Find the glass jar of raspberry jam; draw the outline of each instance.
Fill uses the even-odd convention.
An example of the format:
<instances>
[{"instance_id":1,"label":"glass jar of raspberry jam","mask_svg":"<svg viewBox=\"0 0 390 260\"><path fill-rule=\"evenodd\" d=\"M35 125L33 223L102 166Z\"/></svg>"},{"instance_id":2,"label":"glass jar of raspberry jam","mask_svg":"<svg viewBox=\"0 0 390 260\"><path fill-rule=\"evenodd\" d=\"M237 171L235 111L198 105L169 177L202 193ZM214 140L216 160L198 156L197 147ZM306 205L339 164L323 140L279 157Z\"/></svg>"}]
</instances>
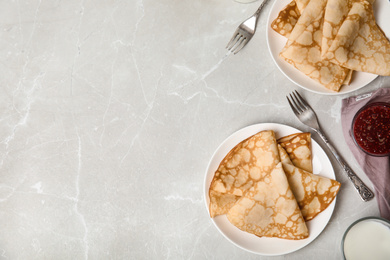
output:
<instances>
[{"instance_id":1,"label":"glass jar of raspberry jam","mask_svg":"<svg viewBox=\"0 0 390 260\"><path fill-rule=\"evenodd\" d=\"M390 156L390 103L375 102L366 105L359 110L352 121L352 136L355 143L361 150L370 155L375 156Z\"/></svg>"}]
</instances>

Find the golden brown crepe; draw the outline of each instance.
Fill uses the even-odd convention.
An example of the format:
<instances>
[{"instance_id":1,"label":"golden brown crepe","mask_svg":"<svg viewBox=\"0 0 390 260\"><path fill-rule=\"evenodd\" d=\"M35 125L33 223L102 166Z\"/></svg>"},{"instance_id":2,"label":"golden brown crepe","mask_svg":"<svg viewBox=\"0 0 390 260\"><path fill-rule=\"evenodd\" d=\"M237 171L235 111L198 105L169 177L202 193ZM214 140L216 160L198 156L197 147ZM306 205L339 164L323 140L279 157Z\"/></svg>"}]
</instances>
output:
<instances>
[{"instance_id":1,"label":"golden brown crepe","mask_svg":"<svg viewBox=\"0 0 390 260\"><path fill-rule=\"evenodd\" d=\"M290 164L283 164L283 168L287 176L291 188L298 203L305 221L308 221L312 219L327 208L332 202L336 196L340 188L341 184L334 180L324 177L307 172Z\"/></svg>"},{"instance_id":2,"label":"golden brown crepe","mask_svg":"<svg viewBox=\"0 0 390 260\"><path fill-rule=\"evenodd\" d=\"M323 30L321 57L324 58L337 34L343 22L347 16L352 6L353 1L347 0L342 1L338 0L328 0L325 11Z\"/></svg>"},{"instance_id":3,"label":"golden brown crepe","mask_svg":"<svg viewBox=\"0 0 390 260\"><path fill-rule=\"evenodd\" d=\"M321 58L322 31L325 9L327 0L311 0L304 9L289 37L286 45L280 54L280 57L311 78L331 90L335 91L339 91L341 87L345 82L350 73L349 69L340 66L325 60L324 62Z\"/></svg>"},{"instance_id":4,"label":"golden brown crepe","mask_svg":"<svg viewBox=\"0 0 390 260\"><path fill-rule=\"evenodd\" d=\"M209 193L210 201L209 210L210 208L210 216L213 217L220 215L226 214L230 208L234 205L241 196L238 196L230 194L218 192L210 189Z\"/></svg>"},{"instance_id":5,"label":"golden brown crepe","mask_svg":"<svg viewBox=\"0 0 390 260\"><path fill-rule=\"evenodd\" d=\"M385 76L390 76L390 42L376 23L373 11L372 1L360 0L329 0L326 8L322 44L323 46L321 56L323 59L347 68L354 70L372 73Z\"/></svg>"},{"instance_id":6,"label":"golden brown crepe","mask_svg":"<svg viewBox=\"0 0 390 260\"><path fill-rule=\"evenodd\" d=\"M353 70L386 76L390 76L390 43L386 36L376 23L372 5L375 0L295 0L285 7L271 25L274 30L284 36L288 37L288 41L280 56L306 75L333 91L339 91L342 85L351 83Z\"/></svg>"},{"instance_id":7,"label":"golden brown crepe","mask_svg":"<svg viewBox=\"0 0 390 260\"><path fill-rule=\"evenodd\" d=\"M336 196L340 188L341 184L334 180L318 175L313 174L294 166L288 158L286 151L279 145L278 147L282 162L283 168L286 174L290 187L297 201L302 213L303 218L307 221L311 220L328 207L332 202Z\"/></svg>"},{"instance_id":8,"label":"golden brown crepe","mask_svg":"<svg viewBox=\"0 0 390 260\"><path fill-rule=\"evenodd\" d=\"M311 140L311 134L308 132L304 133L297 133L286 136L279 139L277 141L285 150L294 165L309 172L313 172L312 163Z\"/></svg>"},{"instance_id":9,"label":"golden brown crepe","mask_svg":"<svg viewBox=\"0 0 390 260\"><path fill-rule=\"evenodd\" d=\"M309 0L293 0L279 12L278 16L271 24L271 28L278 33L288 38L290 34L301 14L309 2Z\"/></svg>"},{"instance_id":10,"label":"golden brown crepe","mask_svg":"<svg viewBox=\"0 0 390 260\"><path fill-rule=\"evenodd\" d=\"M227 213L232 204L259 180L272 171L276 164L280 162L278 149L275 137L275 133L271 130L267 130L258 133L241 142L232 149L221 162L217 170L211 183L209 191L210 199L210 204L209 208L211 217Z\"/></svg>"},{"instance_id":11,"label":"golden brown crepe","mask_svg":"<svg viewBox=\"0 0 390 260\"><path fill-rule=\"evenodd\" d=\"M310 1L311 0L295 0L295 1L297 5L297 7L300 13L303 13L304 10Z\"/></svg>"},{"instance_id":12,"label":"golden brown crepe","mask_svg":"<svg viewBox=\"0 0 390 260\"><path fill-rule=\"evenodd\" d=\"M278 148L280 159L280 160L282 163L286 163L293 164L289 156L284 148L278 143Z\"/></svg>"},{"instance_id":13,"label":"golden brown crepe","mask_svg":"<svg viewBox=\"0 0 390 260\"><path fill-rule=\"evenodd\" d=\"M282 35L282 36L289 37L289 36L295 25L300 16L300 13L297 5L295 1L292 1L292 2L283 8L280 12L278 16L271 24L271 28L276 32Z\"/></svg>"},{"instance_id":14,"label":"golden brown crepe","mask_svg":"<svg viewBox=\"0 0 390 260\"><path fill-rule=\"evenodd\" d=\"M283 170L282 163L278 163L272 172L262 178L249 190L245 193L227 213L227 217L230 222L241 230L254 234L260 237L275 237L294 240L307 238L309 234L308 230L296 200L291 190L287 180L286 175Z\"/></svg>"}]
</instances>

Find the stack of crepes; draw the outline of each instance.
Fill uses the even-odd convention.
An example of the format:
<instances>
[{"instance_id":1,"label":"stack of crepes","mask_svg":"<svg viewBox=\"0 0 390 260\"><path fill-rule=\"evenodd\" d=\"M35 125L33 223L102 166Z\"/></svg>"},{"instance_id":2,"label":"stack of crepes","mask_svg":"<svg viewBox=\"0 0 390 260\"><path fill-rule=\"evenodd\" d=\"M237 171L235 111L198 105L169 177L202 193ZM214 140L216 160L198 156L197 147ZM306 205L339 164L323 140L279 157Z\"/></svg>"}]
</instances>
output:
<instances>
[{"instance_id":1,"label":"stack of crepes","mask_svg":"<svg viewBox=\"0 0 390 260\"><path fill-rule=\"evenodd\" d=\"M334 199L340 188L340 182L318 175L312 174L311 133L296 133L276 140L274 131L269 130L260 132L237 144L223 159L215 173L209 189L210 204L209 208L210 216L214 217L225 214L230 222L240 229L260 237L274 237L295 240L307 238L310 234L305 221L311 220L328 207Z\"/></svg>"},{"instance_id":2,"label":"stack of crepes","mask_svg":"<svg viewBox=\"0 0 390 260\"><path fill-rule=\"evenodd\" d=\"M390 43L383 32L376 23L373 11L373 0L294 0L285 7L271 25L272 29L278 33L288 38L287 43L280 53L280 57L311 78L331 90L338 92L342 85L348 85L351 81L353 71L361 71L390 77Z\"/></svg>"}]
</instances>

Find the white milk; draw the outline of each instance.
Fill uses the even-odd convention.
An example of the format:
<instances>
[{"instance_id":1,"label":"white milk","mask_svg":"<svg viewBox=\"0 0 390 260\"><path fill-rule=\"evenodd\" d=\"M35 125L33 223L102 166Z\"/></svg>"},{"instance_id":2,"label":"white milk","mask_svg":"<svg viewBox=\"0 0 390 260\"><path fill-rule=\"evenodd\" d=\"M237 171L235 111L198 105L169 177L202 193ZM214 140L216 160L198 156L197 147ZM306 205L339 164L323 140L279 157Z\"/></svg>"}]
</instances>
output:
<instances>
[{"instance_id":1,"label":"white milk","mask_svg":"<svg viewBox=\"0 0 390 260\"><path fill-rule=\"evenodd\" d=\"M367 220L358 223L351 228L347 234L345 238L344 245L344 253L347 260L390 260L390 228L379 222L374 220Z\"/></svg>"}]
</instances>

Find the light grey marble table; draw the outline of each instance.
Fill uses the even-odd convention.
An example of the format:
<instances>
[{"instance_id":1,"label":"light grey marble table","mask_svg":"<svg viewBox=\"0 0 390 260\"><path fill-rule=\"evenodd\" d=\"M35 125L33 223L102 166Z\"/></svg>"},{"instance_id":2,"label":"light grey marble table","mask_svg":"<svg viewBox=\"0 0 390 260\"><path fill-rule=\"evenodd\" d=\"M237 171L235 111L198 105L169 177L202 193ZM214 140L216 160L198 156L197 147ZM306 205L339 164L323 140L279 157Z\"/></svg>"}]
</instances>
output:
<instances>
[{"instance_id":1,"label":"light grey marble table","mask_svg":"<svg viewBox=\"0 0 390 260\"><path fill-rule=\"evenodd\" d=\"M379 77L362 89L342 96L325 96L302 90L281 74L268 52L265 35L267 15L272 5L266 6L258 24L258 31L250 43L238 55L228 55L224 47L238 24L256 10L260 2L240 4L231 0L171 1L166 0L100 1L30 1L0 1L0 101L0 259L341 259L340 241L347 226L360 217L379 214L376 201L363 203L334 159L330 158L342 187L330 222L319 236L305 248L284 256L268 257L249 253L233 245L220 234L209 218L203 196L204 177L209 160L220 143L232 133L248 125L265 122L281 123L308 131L291 113L284 95L298 88L315 109L326 134L360 177L371 185L346 146L340 126L341 99L390 85L389 78ZM322 144L317 135L312 137Z\"/></svg>"}]
</instances>

